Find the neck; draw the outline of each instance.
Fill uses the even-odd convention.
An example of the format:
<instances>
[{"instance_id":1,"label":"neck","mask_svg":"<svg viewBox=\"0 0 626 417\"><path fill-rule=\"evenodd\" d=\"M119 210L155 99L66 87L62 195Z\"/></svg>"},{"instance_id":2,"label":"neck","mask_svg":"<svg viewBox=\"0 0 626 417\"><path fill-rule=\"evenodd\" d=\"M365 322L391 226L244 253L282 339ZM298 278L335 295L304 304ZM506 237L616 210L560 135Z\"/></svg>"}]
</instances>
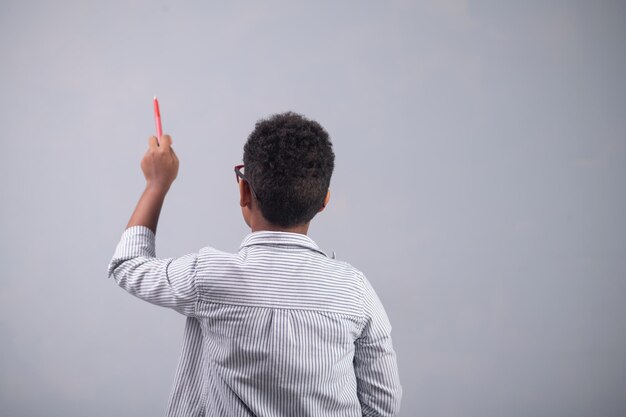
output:
<instances>
[{"instance_id":1,"label":"neck","mask_svg":"<svg viewBox=\"0 0 626 417\"><path fill-rule=\"evenodd\" d=\"M304 224L288 228L282 227L272 224L268 222L262 217L259 216L250 220L252 220L250 226L252 232L265 231L275 231L297 233L307 235L310 222Z\"/></svg>"}]
</instances>

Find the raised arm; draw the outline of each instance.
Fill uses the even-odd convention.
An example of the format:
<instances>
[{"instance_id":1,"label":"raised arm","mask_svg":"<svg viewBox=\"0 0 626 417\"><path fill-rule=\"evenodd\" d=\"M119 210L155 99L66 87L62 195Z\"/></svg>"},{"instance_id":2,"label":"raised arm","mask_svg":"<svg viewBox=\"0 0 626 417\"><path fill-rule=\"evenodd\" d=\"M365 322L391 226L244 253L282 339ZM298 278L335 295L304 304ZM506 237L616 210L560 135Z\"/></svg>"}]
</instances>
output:
<instances>
[{"instance_id":1,"label":"raised arm","mask_svg":"<svg viewBox=\"0 0 626 417\"><path fill-rule=\"evenodd\" d=\"M108 268L108 276L114 278L118 285L137 297L154 304L175 309L185 315L194 315L197 294L195 280L198 254L191 254L175 259L161 259L156 257L155 242L155 234L161 209L166 195L178 172L179 161L171 146L172 142L170 135L163 135L159 143L155 136L149 137L149 147L141 162L141 167L146 179L146 187L127 225Z\"/></svg>"},{"instance_id":2,"label":"raised arm","mask_svg":"<svg viewBox=\"0 0 626 417\"><path fill-rule=\"evenodd\" d=\"M198 259L199 254L193 253L177 258L157 258L155 248L155 236L151 229L139 224L125 230L118 245L108 268L108 276L114 278L118 285L131 294L150 303L174 309L185 315L194 316L198 292L196 285L196 278Z\"/></svg>"},{"instance_id":3,"label":"raised arm","mask_svg":"<svg viewBox=\"0 0 626 417\"><path fill-rule=\"evenodd\" d=\"M146 187L127 225L127 228L140 225L148 228L156 234L156 230L161 209L166 195L178 172L179 160L171 146L172 140L169 135L163 135L159 144L155 136L149 137L149 147L141 162L141 167L146 180Z\"/></svg>"}]
</instances>

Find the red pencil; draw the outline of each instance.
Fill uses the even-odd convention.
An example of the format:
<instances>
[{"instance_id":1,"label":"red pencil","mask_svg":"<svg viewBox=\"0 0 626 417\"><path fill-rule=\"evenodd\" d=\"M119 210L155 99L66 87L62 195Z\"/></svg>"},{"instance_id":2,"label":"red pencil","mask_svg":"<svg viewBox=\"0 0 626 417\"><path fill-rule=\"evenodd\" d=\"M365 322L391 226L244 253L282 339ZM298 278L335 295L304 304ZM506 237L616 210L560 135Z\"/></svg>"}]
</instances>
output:
<instances>
[{"instance_id":1,"label":"red pencil","mask_svg":"<svg viewBox=\"0 0 626 417\"><path fill-rule=\"evenodd\" d=\"M157 137L157 141L159 141L163 133L162 132L162 126L160 113L158 100L156 96L154 96L154 114L156 127Z\"/></svg>"}]
</instances>

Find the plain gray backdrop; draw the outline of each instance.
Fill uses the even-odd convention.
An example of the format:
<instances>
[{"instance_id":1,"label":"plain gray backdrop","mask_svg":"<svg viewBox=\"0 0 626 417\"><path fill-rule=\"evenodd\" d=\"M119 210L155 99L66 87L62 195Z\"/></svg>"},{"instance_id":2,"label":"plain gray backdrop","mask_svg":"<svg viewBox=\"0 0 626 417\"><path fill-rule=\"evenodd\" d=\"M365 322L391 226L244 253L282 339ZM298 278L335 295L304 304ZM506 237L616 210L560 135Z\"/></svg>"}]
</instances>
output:
<instances>
[{"instance_id":1,"label":"plain gray backdrop","mask_svg":"<svg viewBox=\"0 0 626 417\"><path fill-rule=\"evenodd\" d=\"M173 311L152 306L125 293L106 277L106 267L145 183L139 164L153 130L152 96L160 97L164 131L171 134L181 162L179 175L166 200L157 232L157 254L162 257L180 256L210 245L233 253L248 232L241 218L233 166L241 161L243 144L258 119L290 109L319 121L329 131L337 154L330 206L311 223L310 235L322 248L364 271L382 299L391 321L404 392L401 416L582 416L626 416L626 221L626 4L616 1L423 1L210 2L206 1L5 1L0 2L0 228L0 413L4 416L162 416L181 349L184 318Z\"/></svg>"}]
</instances>

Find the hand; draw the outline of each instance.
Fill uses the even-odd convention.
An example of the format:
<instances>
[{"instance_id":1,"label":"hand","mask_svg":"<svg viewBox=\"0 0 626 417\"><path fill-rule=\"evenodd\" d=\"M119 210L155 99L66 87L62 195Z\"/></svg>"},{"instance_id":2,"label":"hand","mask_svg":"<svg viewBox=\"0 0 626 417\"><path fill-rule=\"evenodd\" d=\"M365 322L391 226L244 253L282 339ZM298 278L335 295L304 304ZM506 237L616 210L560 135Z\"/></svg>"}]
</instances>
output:
<instances>
[{"instance_id":1,"label":"hand","mask_svg":"<svg viewBox=\"0 0 626 417\"><path fill-rule=\"evenodd\" d=\"M149 147L141 162L141 167L145 177L148 187L155 187L167 191L177 176L179 164L179 160L172 147L172 138L168 135L163 135L159 143L154 135L149 138Z\"/></svg>"}]
</instances>

